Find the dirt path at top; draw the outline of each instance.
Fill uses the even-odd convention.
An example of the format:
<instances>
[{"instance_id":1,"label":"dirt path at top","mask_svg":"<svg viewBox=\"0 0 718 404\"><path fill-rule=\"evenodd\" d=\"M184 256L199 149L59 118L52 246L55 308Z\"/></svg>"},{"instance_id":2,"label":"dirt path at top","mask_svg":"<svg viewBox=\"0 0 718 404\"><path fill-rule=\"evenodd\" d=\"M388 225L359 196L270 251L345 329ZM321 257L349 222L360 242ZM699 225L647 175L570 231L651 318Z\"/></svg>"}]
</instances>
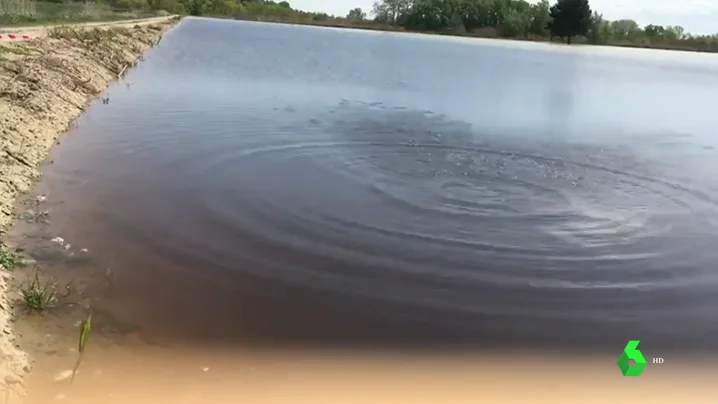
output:
<instances>
[{"instance_id":1,"label":"dirt path at top","mask_svg":"<svg viewBox=\"0 0 718 404\"><path fill-rule=\"evenodd\" d=\"M128 27L132 27L136 25L144 26L145 25L163 23L168 21L176 17L175 15L166 16L140 19L138 19L104 22L94 22L70 24L39 25L33 26L3 27L0 26L0 33L14 33L20 35L29 35L35 38L45 36L48 29L59 26L70 26L76 28L91 28Z\"/></svg>"}]
</instances>

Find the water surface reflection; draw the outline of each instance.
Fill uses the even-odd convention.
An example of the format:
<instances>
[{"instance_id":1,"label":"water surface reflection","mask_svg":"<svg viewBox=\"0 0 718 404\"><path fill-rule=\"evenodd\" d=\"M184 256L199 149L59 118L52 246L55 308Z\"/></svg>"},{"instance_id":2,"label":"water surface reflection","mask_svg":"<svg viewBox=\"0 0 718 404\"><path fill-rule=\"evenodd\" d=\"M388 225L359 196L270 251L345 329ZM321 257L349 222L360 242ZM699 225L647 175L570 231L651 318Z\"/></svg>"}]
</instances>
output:
<instances>
[{"instance_id":1,"label":"water surface reflection","mask_svg":"<svg viewBox=\"0 0 718 404\"><path fill-rule=\"evenodd\" d=\"M113 105L92 107L57 152L44 183L54 210L51 231L91 250L96 274L113 267L118 287L99 302L141 325L143 332L167 338L333 345L389 344L426 346L559 345L620 347L628 338L640 338L652 346L715 348L717 295L716 208L714 119L700 113L710 89L718 88L718 81L701 70L714 59L676 62L648 60L639 54L604 55L539 46L487 45L483 42L302 27L189 19L180 24L129 78L134 86L111 88ZM196 38L208 35L218 39L208 43ZM674 90L669 100L655 95Z\"/></svg>"}]
</instances>

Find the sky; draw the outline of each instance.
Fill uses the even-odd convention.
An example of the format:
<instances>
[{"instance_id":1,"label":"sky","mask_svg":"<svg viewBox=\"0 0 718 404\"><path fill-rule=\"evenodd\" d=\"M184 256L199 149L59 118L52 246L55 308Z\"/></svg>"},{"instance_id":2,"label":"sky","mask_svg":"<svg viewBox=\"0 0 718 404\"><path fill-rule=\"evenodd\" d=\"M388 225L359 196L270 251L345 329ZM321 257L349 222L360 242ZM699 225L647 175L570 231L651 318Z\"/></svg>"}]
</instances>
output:
<instances>
[{"instance_id":1,"label":"sky","mask_svg":"<svg viewBox=\"0 0 718 404\"><path fill-rule=\"evenodd\" d=\"M635 20L642 25L652 24L665 25L679 25L684 27L686 31L696 34L707 34L718 33L718 0L590 0L591 7L603 14L604 18L611 20L627 18ZM367 13L371 10L374 0L288 0L293 8L308 11L324 12L335 15L346 15L351 8L360 7ZM531 3L537 1L527 0Z\"/></svg>"}]
</instances>

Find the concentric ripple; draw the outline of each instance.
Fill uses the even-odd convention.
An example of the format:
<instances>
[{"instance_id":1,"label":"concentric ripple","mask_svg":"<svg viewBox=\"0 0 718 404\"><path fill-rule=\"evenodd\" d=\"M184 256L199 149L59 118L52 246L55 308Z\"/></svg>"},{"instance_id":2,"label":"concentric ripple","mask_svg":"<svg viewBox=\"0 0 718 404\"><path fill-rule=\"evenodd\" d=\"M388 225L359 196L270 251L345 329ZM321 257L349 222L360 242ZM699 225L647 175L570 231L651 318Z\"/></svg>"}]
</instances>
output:
<instances>
[{"instance_id":1,"label":"concentric ripple","mask_svg":"<svg viewBox=\"0 0 718 404\"><path fill-rule=\"evenodd\" d=\"M717 212L713 200L688 185L675 183L664 172L660 162L640 158L630 150L557 141L541 143L525 138L499 136L477 132L467 124L428 113L345 103L330 114L315 116L310 122L281 125L259 122L241 136L215 136L212 142L173 143L174 158L158 162L157 172L177 172L190 190L166 181L163 193L173 193L184 202L165 216L169 220L180 216L185 224L206 236L198 239L157 216L145 217L139 231L175 253L193 251L222 259L222 266L236 258L253 263L237 269L257 276L336 292L448 310L497 314L524 314L528 304L533 314L547 317L606 318L617 315L630 303L643 314L661 316L680 308L670 296L678 290L717 284L715 275L705 272L718 258L712 251L716 238L710 219ZM237 245L253 246L238 252Z\"/></svg>"},{"instance_id":2,"label":"concentric ripple","mask_svg":"<svg viewBox=\"0 0 718 404\"><path fill-rule=\"evenodd\" d=\"M46 177L52 206L53 234L91 251L102 286L107 267L117 275L116 291L96 297L146 326L175 334L227 340L312 337L331 343L351 339L401 340L469 341L483 347L486 341L607 346L616 351L628 339L640 339L650 345L718 347L718 148L716 116L705 113L718 85L716 77L705 74L716 62L700 57L654 60L659 53L524 46L408 35L373 34L286 25L190 19L177 26L124 80L107 91L113 103L90 108L78 123L77 134L64 139Z\"/></svg>"},{"instance_id":3,"label":"concentric ripple","mask_svg":"<svg viewBox=\"0 0 718 404\"><path fill-rule=\"evenodd\" d=\"M675 335L655 325L661 322L690 327L696 339L715 332L714 327L698 319L718 307L714 291L718 281L714 267L718 260L717 206L705 185L707 176L691 172L693 182L685 182L686 172L675 173L675 163L647 157L646 150L561 139L489 133L431 112L345 102L328 112L287 118L286 110L264 114L233 134L208 125L204 136L158 131L150 138L132 137L97 145L99 149L112 149L116 164L105 160L106 179L113 178L103 219L141 246L173 261L201 269L218 280L230 273L244 278L243 285L266 282L370 301L381 308L381 315L408 316L466 336L514 332L560 338L545 328L584 324L577 333L589 338L610 334L624 338L625 326L638 332ZM245 288L243 293L270 294L272 288Z\"/></svg>"}]
</instances>

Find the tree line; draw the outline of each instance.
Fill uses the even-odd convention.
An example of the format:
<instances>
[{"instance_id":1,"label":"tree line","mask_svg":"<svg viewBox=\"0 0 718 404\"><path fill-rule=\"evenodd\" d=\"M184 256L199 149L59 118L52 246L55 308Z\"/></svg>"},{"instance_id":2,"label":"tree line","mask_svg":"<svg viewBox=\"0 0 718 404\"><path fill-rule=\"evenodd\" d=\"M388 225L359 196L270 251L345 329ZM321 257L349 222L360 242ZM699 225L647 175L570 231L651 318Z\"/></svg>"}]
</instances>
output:
<instances>
[{"instance_id":1,"label":"tree line","mask_svg":"<svg viewBox=\"0 0 718 404\"><path fill-rule=\"evenodd\" d=\"M119 9L132 10L165 11L171 13L271 21L391 30L418 31L448 34L550 41L561 40L582 43L718 51L718 35L692 35L679 26L664 26L652 24L641 26L634 20L626 19L610 21L591 8L588 0L557 0L552 4L547 0L529 3L525 0L377 0L369 12L356 7L343 16L332 16L325 13L304 12L293 8L288 1L257 0L100 0L96 3ZM68 0L49 0L63 3Z\"/></svg>"},{"instance_id":2,"label":"tree line","mask_svg":"<svg viewBox=\"0 0 718 404\"><path fill-rule=\"evenodd\" d=\"M679 26L664 26L652 24L641 27L636 21L629 19L610 21L599 12L590 8L589 0L557 0L553 5L547 0L530 3L525 0L378 0L368 13L360 8L349 10L346 16L332 16L322 13L309 13L292 9L289 3L259 0L179 0L194 2L208 2L206 14L232 15L236 18L256 17L260 19L288 21L368 28L431 32L449 34L539 40L562 40L582 43L687 49L709 51L718 51L718 35L692 35Z\"/></svg>"},{"instance_id":3,"label":"tree line","mask_svg":"<svg viewBox=\"0 0 718 404\"><path fill-rule=\"evenodd\" d=\"M591 10L588 0L559 0L552 5L546 0L534 4L523 0L380 0L374 3L372 12L376 20L398 25L410 30L428 31L512 38L540 39L563 38L569 41L573 38L580 42L596 44L632 44L646 46L658 44L671 45L701 45L718 51L718 35L691 35L679 26L664 26L651 24L641 27L636 21L628 19L609 21L597 11Z\"/></svg>"},{"instance_id":4,"label":"tree line","mask_svg":"<svg viewBox=\"0 0 718 404\"><path fill-rule=\"evenodd\" d=\"M164 11L174 14L186 14L200 16L207 16L241 18L249 18L256 17L256 19L287 20L297 19L302 20L328 20L334 18L325 13L311 13L293 9L288 1L247 0L95 0L96 3L105 4L115 9L134 10ZM49 0L53 1L67 1L65 0Z\"/></svg>"}]
</instances>

